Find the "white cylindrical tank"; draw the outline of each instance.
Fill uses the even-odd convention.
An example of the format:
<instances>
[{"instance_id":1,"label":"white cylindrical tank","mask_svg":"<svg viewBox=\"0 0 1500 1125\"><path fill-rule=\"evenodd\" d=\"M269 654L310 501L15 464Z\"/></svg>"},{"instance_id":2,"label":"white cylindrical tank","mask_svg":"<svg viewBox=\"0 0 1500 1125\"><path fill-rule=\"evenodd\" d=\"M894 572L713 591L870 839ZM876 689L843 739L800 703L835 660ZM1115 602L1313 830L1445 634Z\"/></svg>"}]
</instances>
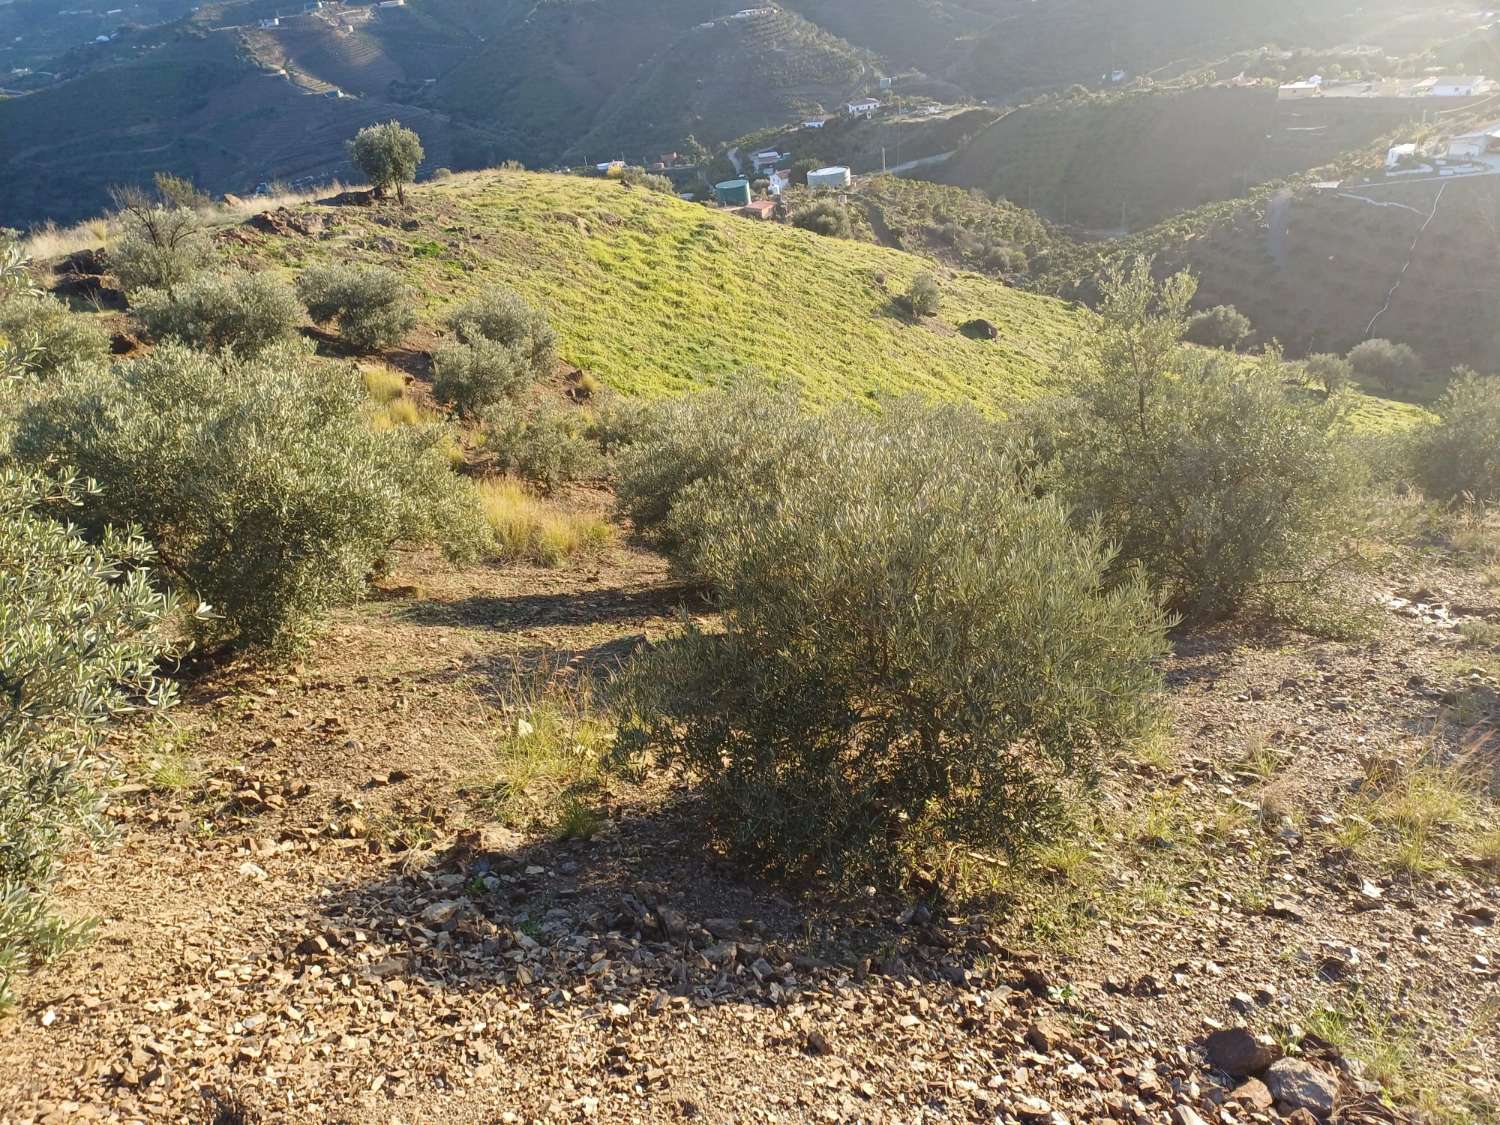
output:
<instances>
[{"instance_id":1,"label":"white cylindrical tank","mask_svg":"<svg viewBox=\"0 0 1500 1125\"><path fill-rule=\"evenodd\" d=\"M809 172L807 178L808 188L846 188L850 186L852 178L850 168L843 166L832 166Z\"/></svg>"}]
</instances>

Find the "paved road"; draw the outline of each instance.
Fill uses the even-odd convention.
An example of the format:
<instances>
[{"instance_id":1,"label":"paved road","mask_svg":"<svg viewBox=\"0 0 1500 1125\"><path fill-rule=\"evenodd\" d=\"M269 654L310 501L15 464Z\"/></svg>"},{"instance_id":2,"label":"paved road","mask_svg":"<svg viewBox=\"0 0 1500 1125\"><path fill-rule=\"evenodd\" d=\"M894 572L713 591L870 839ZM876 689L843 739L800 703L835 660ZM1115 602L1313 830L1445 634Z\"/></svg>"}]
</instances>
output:
<instances>
[{"instance_id":1,"label":"paved road","mask_svg":"<svg viewBox=\"0 0 1500 1125\"><path fill-rule=\"evenodd\" d=\"M950 151L905 162L888 168L888 173L898 175L915 169L945 162L956 154L957 150Z\"/></svg>"}]
</instances>

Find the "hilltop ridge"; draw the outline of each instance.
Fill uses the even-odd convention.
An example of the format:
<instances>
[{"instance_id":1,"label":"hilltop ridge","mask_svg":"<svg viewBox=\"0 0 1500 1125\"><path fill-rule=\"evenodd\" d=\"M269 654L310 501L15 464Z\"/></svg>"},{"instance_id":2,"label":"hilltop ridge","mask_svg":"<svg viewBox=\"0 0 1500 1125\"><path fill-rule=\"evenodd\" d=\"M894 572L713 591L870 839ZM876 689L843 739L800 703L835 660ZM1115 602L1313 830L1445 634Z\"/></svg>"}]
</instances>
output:
<instances>
[{"instance_id":1,"label":"hilltop ridge","mask_svg":"<svg viewBox=\"0 0 1500 1125\"><path fill-rule=\"evenodd\" d=\"M491 282L510 286L548 311L561 334L562 357L623 393L650 394L680 390L711 379L753 369L778 382L797 382L815 399L864 398L909 392L972 400L991 409L1034 392L1049 378L1082 314L1064 301L1023 292L976 273L947 269L900 251L752 220L609 180L515 171L490 171L455 176L409 192L413 210L399 225L380 209L303 204L326 228L322 238L270 235L240 227L236 252L249 260L297 268L328 259L356 258L395 267L426 296L425 320L437 321L447 305ZM914 323L894 301L919 272L938 271L944 291L941 317ZM955 326L982 316L998 326L997 340L970 339Z\"/></svg>"}]
</instances>

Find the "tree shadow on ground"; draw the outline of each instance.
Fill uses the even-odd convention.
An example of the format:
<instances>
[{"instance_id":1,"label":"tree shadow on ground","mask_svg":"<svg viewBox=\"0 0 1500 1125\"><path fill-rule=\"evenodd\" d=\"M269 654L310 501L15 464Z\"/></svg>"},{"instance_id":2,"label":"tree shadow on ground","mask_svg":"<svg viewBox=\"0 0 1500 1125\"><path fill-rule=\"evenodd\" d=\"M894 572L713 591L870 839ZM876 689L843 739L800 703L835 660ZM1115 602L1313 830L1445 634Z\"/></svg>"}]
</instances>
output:
<instances>
[{"instance_id":1,"label":"tree shadow on ground","mask_svg":"<svg viewBox=\"0 0 1500 1125\"><path fill-rule=\"evenodd\" d=\"M604 1006L638 1000L659 1007L680 996L697 1007L728 1002L777 1006L833 981L857 984L871 974L975 988L1009 987L1046 992L1045 974L992 939L981 915L968 919L938 917L925 902L870 896L847 900L811 889L794 898L782 889L745 878L718 855L706 834L700 799L687 796L622 813L592 840L525 840L494 826L467 830L443 851L407 860L381 879L335 886L322 902L322 932L290 954L379 984L396 979L449 990L504 989L537 1005Z\"/></svg>"},{"instance_id":2,"label":"tree shadow on ground","mask_svg":"<svg viewBox=\"0 0 1500 1125\"><path fill-rule=\"evenodd\" d=\"M684 608L701 611L709 608L700 591L686 583L640 588L613 587L600 589L504 596L479 594L453 601L423 601L401 611L401 620L412 624L450 627L479 625L501 629L523 627L597 625L667 617Z\"/></svg>"}]
</instances>

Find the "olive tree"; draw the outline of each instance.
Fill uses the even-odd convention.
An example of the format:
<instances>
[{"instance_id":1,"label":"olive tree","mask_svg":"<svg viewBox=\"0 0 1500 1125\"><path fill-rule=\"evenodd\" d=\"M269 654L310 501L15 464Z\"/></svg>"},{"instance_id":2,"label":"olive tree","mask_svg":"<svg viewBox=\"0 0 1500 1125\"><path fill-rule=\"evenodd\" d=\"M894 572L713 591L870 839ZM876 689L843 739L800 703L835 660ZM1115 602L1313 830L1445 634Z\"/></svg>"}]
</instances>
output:
<instances>
[{"instance_id":1,"label":"olive tree","mask_svg":"<svg viewBox=\"0 0 1500 1125\"><path fill-rule=\"evenodd\" d=\"M331 609L355 600L397 543L440 544L455 558L475 558L489 545L472 485L452 474L444 453L445 431L405 426L377 432L366 423L367 398L360 378L348 366L315 359L300 348L283 346L253 357L213 356L169 343L128 364L85 371L21 413L13 445L19 456L34 463L57 458L100 482L103 491L79 508L78 519L89 530L136 523L156 548L160 566L197 599L205 639L230 639L282 651L298 647L315 632Z\"/></svg>"},{"instance_id":2,"label":"olive tree","mask_svg":"<svg viewBox=\"0 0 1500 1125\"><path fill-rule=\"evenodd\" d=\"M150 580L151 549L133 533L109 531L93 544L52 514L89 501L96 494L79 481L54 481L39 472L11 467L0 471L0 737L0 1011L10 1004L14 977L44 957L66 948L87 926L58 920L47 907L59 857L76 831L96 829L97 797L90 770L105 723L128 710L168 704L171 690L156 675L156 660L167 648L158 624L172 605Z\"/></svg>"},{"instance_id":3,"label":"olive tree","mask_svg":"<svg viewBox=\"0 0 1500 1125\"><path fill-rule=\"evenodd\" d=\"M942 291L936 279L929 273L923 273L914 278L905 296L905 302L908 310L913 317L922 318L936 316L941 309Z\"/></svg>"},{"instance_id":4,"label":"olive tree","mask_svg":"<svg viewBox=\"0 0 1500 1125\"><path fill-rule=\"evenodd\" d=\"M818 199L797 210L792 216L791 221L793 225L828 237L853 238L853 225L848 209L833 199Z\"/></svg>"},{"instance_id":5,"label":"olive tree","mask_svg":"<svg viewBox=\"0 0 1500 1125\"><path fill-rule=\"evenodd\" d=\"M1172 608L1194 621L1221 617L1260 599L1310 590L1345 558L1338 546L1355 484L1353 464L1337 433L1347 405L1341 395L1316 403L1286 394L1286 367L1274 350L1255 360L1185 349L1181 344L1195 283L1186 273L1155 283L1148 260L1138 259L1129 270L1116 268L1106 277L1100 314L1071 361L1071 399L1027 414L1043 464L1038 482L1070 505L1081 528L1097 521L1119 549L1116 573L1143 566Z\"/></svg>"},{"instance_id":6,"label":"olive tree","mask_svg":"<svg viewBox=\"0 0 1500 1125\"><path fill-rule=\"evenodd\" d=\"M303 311L291 286L270 273L240 273L204 275L190 281L174 295L158 290L148 290L137 297L135 313L149 333L158 340L174 340L202 349L215 351L232 349L243 355L252 355L286 342L294 336Z\"/></svg>"},{"instance_id":7,"label":"olive tree","mask_svg":"<svg viewBox=\"0 0 1500 1125\"><path fill-rule=\"evenodd\" d=\"M341 263L313 267L297 278L296 289L312 320L319 324L336 323L340 336L355 349L368 352L396 345L415 324L417 319L411 291L396 273L383 267Z\"/></svg>"},{"instance_id":8,"label":"olive tree","mask_svg":"<svg viewBox=\"0 0 1500 1125\"><path fill-rule=\"evenodd\" d=\"M59 300L45 293L16 291L8 293L0 288L0 338L6 339L14 350L17 371L46 378L71 365L102 360L109 353L109 336L97 321L71 310Z\"/></svg>"},{"instance_id":9,"label":"olive tree","mask_svg":"<svg viewBox=\"0 0 1500 1125\"><path fill-rule=\"evenodd\" d=\"M737 427L750 401L721 396L714 401L733 410L714 428L727 453L705 474L704 446L675 425L649 440L658 458L673 457L672 433L686 438L673 479L692 482L675 494L671 522L692 528L692 561L722 610L722 627L686 630L636 658L621 681L621 753L658 752L685 766L705 787L714 833L737 858L758 871L793 880L822 877L884 881L953 847L1021 849L1059 825L1061 786L1089 780L1102 749L1140 735L1154 720L1165 622L1139 577L1104 587L1112 554L1097 531L1074 531L1062 506L1028 492L992 427L970 412L898 404L878 420L854 409L805 420L807 458L765 459L759 449L733 449L783 425L786 403L776 402L766 425ZM644 455L631 461L629 471L655 475Z\"/></svg>"},{"instance_id":10,"label":"olive tree","mask_svg":"<svg viewBox=\"0 0 1500 1125\"><path fill-rule=\"evenodd\" d=\"M122 289L128 293L140 289L160 289L170 294L208 264L212 257L212 245L196 211L172 201L159 198L138 188L126 187L112 190L116 222L121 229L119 240L111 249L110 264Z\"/></svg>"},{"instance_id":11,"label":"olive tree","mask_svg":"<svg viewBox=\"0 0 1500 1125\"><path fill-rule=\"evenodd\" d=\"M1219 305L1191 316L1186 324L1185 339L1189 342L1204 346L1227 349L1237 348L1254 330L1250 319L1231 305Z\"/></svg>"},{"instance_id":12,"label":"olive tree","mask_svg":"<svg viewBox=\"0 0 1500 1125\"><path fill-rule=\"evenodd\" d=\"M1479 375L1472 371L1460 369L1434 407L1435 419L1421 428L1415 440L1418 475L1429 495L1445 501L1470 500L1488 504L1500 502L1500 377Z\"/></svg>"},{"instance_id":13,"label":"olive tree","mask_svg":"<svg viewBox=\"0 0 1500 1125\"><path fill-rule=\"evenodd\" d=\"M415 181L417 170L424 157L424 151L417 133L393 121L364 127L346 144L350 159L368 179L377 196L384 196L387 191L394 187L400 202L404 205L404 185Z\"/></svg>"}]
</instances>

